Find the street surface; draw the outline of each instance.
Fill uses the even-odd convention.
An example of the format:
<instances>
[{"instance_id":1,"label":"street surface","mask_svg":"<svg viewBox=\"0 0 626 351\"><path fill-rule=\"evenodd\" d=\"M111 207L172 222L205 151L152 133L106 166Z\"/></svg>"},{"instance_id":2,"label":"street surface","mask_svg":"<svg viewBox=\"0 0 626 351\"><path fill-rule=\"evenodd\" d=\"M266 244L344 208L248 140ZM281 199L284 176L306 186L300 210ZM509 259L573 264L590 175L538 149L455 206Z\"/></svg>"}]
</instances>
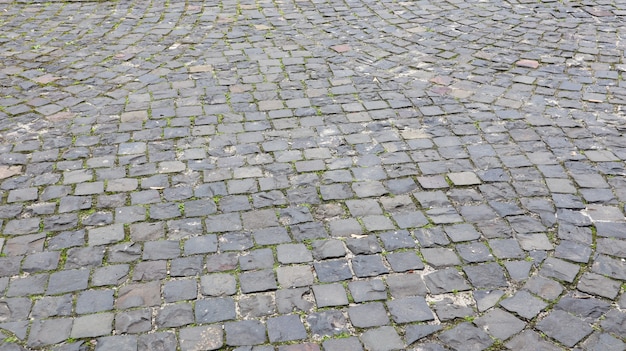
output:
<instances>
[{"instance_id":1,"label":"street surface","mask_svg":"<svg viewBox=\"0 0 626 351\"><path fill-rule=\"evenodd\" d=\"M0 1L0 350L108 351L179 350L283 351L494 350L626 350L626 114L626 0L541 1L242 0L236 1Z\"/></svg>"}]
</instances>

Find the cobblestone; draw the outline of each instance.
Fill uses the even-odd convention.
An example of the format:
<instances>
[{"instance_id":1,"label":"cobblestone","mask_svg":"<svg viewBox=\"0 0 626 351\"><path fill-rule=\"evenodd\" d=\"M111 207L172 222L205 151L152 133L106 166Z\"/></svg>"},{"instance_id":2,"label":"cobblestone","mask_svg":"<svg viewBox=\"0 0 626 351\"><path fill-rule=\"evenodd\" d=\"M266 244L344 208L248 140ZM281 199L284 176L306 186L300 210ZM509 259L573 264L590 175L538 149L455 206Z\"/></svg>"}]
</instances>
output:
<instances>
[{"instance_id":1,"label":"cobblestone","mask_svg":"<svg viewBox=\"0 0 626 351\"><path fill-rule=\"evenodd\" d=\"M199 3L50 1L2 1L0 128L0 326L2 350L219 350L452 350L505 348L513 350L623 350L626 267L626 189L624 131L623 45L625 6L619 2L584 1L434 2L353 1L343 5L311 1Z\"/></svg>"}]
</instances>

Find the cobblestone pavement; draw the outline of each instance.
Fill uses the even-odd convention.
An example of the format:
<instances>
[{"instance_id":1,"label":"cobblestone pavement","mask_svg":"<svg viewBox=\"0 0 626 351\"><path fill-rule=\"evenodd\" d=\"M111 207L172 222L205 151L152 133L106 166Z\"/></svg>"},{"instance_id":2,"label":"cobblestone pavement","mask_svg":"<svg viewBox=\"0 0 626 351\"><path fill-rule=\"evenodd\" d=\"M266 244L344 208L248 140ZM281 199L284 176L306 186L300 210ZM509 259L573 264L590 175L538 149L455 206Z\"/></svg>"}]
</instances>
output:
<instances>
[{"instance_id":1,"label":"cobblestone pavement","mask_svg":"<svg viewBox=\"0 0 626 351\"><path fill-rule=\"evenodd\" d=\"M547 1L482 1L296 0L7 2L0 0L0 311L0 350L253 350L257 351L458 350L626 350L626 177L625 70L626 4L623 0Z\"/></svg>"}]
</instances>

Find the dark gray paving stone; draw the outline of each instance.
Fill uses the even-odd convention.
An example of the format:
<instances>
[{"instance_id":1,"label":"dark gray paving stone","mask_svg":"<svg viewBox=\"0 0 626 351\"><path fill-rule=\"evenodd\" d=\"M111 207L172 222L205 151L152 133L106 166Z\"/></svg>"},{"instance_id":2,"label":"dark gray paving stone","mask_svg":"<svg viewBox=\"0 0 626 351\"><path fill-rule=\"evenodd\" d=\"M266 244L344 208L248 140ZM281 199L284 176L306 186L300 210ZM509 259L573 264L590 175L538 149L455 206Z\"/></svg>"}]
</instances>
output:
<instances>
[{"instance_id":1,"label":"dark gray paving stone","mask_svg":"<svg viewBox=\"0 0 626 351\"><path fill-rule=\"evenodd\" d=\"M208 232L212 233L216 233L242 230L243 228L240 217L238 213L227 213L223 214L219 214L208 216L205 221L205 225Z\"/></svg>"},{"instance_id":2,"label":"dark gray paving stone","mask_svg":"<svg viewBox=\"0 0 626 351\"><path fill-rule=\"evenodd\" d=\"M170 276L175 277L196 276L201 274L203 270L203 260L201 256L193 256L189 257L176 258L170 261Z\"/></svg>"},{"instance_id":3,"label":"dark gray paving stone","mask_svg":"<svg viewBox=\"0 0 626 351\"><path fill-rule=\"evenodd\" d=\"M217 236L213 234L205 234L201 236L192 237L185 241L183 250L185 255L204 254L217 252Z\"/></svg>"},{"instance_id":4,"label":"dark gray paving stone","mask_svg":"<svg viewBox=\"0 0 626 351\"><path fill-rule=\"evenodd\" d=\"M435 224L450 224L463 222L463 218L459 215L455 209L451 207L446 207L444 208L432 208L426 211L426 216ZM470 233L466 233L466 235L462 235L459 231L453 233L454 238L450 237L454 241L461 241L474 240L472 239L465 239L471 237Z\"/></svg>"},{"instance_id":5,"label":"dark gray paving stone","mask_svg":"<svg viewBox=\"0 0 626 351\"><path fill-rule=\"evenodd\" d=\"M140 223L134 223L129 226L130 236L132 240L136 242L140 242L156 240L163 239L165 236L165 230L163 222L144 222Z\"/></svg>"},{"instance_id":6,"label":"dark gray paving stone","mask_svg":"<svg viewBox=\"0 0 626 351\"><path fill-rule=\"evenodd\" d=\"M511 297L505 299L500 302L500 305L507 310L514 313L526 319L532 319L548 305L541 300L535 297L529 293L525 291L519 291Z\"/></svg>"},{"instance_id":7,"label":"dark gray paving stone","mask_svg":"<svg viewBox=\"0 0 626 351\"><path fill-rule=\"evenodd\" d=\"M194 279L186 279L182 280L174 280L164 283L163 290L163 297L166 302L175 302L185 300L191 300L197 298L197 281Z\"/></svg>"},{"instance_id":8,"label":"dark gray paving stone","mask_svg":"<svg viewBox=\"0 0 626 351\"><path fill-rule=\"evenodd\" d=\"M33 318L42 319L57 316L68 316L72 313L73 307L73 302L71 293L65 295L48 297L44 297L36 301L33 305L31 315ZM21 299L6 299L5 304L11 313L8 316L8 320L17 320L28 315L30 307L30 301L26 301Z\"/></svg>"},{"instance_id":9,"label":"dark gray paving stone","mask_svg":"<svg viewBox=\"0 0 626 351\"><path fill-rule=\"evenodd\" d=\"M392 326L383 326L378 328L368 330L361 335L361 340L364 345L365 349L373 351L387 351L404 349L405 346L400 337Z\"/></svg>"},{"instance_id":10,"label":"dark gray paving stone","mask_svg":"<svg viewBox=\"0 0 626 351\"><path fill-rule=\"evenodd\" d=\"M466 274L469 281L475 288L496 288L508 286L504 270L498 263L487 263L485 264L480 264L473 266L464 266L463 270Z\"/></svg>"},{"instance_id":11,"label":"dark gray paving stone","mask_svg":"<svg viewBox=\"0 0 626 351\"><path fill-rule=\"evenodd\" d=\"M598 351L602 350L611 351L623 350L626 346L624 342L607 333L602 333L594 332L581 346L586 350L594 351Z\"/></svg>"},{"instance_id":12,"label":"dark gray paving stone","mask_svg":"<svg viewBox=\"0 0 626 351\"><path fill-rule=\"evenodd\" d=\"M239 257L239 263L242 270L252 270L257 269L272 268L274 265L274 252L270 249L258 249L250 251L250 252Z\"/></svg>"},{"instance_id":13,"label":"dark gray paving stone","mask_svg":"<svg viewBox=\"0 0 626 351\"><path fill-rule=\"evenodd\" d=\"M404 230L396 231L382 233L378 235L384 247L388 251L393 251L399 249L412 248L416 247L416 243L408 231Z\"/></svg>"},{"instance_id":14,"label":"dark gray paving stone","mask_svg":"<svg viewBox=\"0 0 626 351\"><path fill-rule=\"evenodd\" d=\"M489 248L483 243L470 243L468 244L460 244L456 246L456 249L462 259L467 263L472 263L492 261L494 260L493 256L489 250Z\"/></svg>"},{"instance_id":15,"label":"dark gray paving stone","mask_svg":"<svg viewBox=\"0 0 626 351\"><path fill-rule=\"evenodd\" d=\"M15 322L1 323L0 328L11 333L20 340L24 340L26 338L29 325L29 321L19 321ZM11 344L8 341L6 344L0 343L0 347L6 347L7 344ZM13 345L18 346L17 343ZM21 350L26 350L22 348Z\"/></svg>"},{"instance_id":16,"label":"dark gray paving stone","mask_svg":"<svg viewBox=\"0 0 626 351\"><path fill-rule=\"evenodd\" d=\"M6 225L4 230L5 234L12 235L20 235L24 234L35 233L39 231L40 222L40 218L27 218L29 219L14 220L8 221Z\"/></svg>"},{"instance_id":17,"label":"dark gray paving stone","mask_svg":"<svg viewBox=\"0 0 626 351\"><path fill-rule=\"evenodd\" d=\"M379 302L373 302L348 307L348 315L353 326L359 328L367 328L386 325L390 322L387 312L383 304Z\"/></svg>"},{"instance_id":18,"label":"dark gray paving stone","mask_svg":"<svg viewBox=\"0 0 626 351\"><path fill-rule=\"evenodd\" d=\"M562 310L581 318L588 323L592 323L594 322L608 311L610 307L610 304L602 300L590 296L584 295L580 296L572 294L568 294L560 299L559 302L555 305L555 309Z\"/></svg>"},{"instance_id":19,"label":"dark gray paving stone","mask_svg":"<svg viewBox=\"0 0 626 351\"><path fill-rule=\"evenodd\" d=\"M526 282L523 288L528 291L546 300L554 300L558 298L561 294L565 288L561 284L551 279L546 278L541 276L533 276Z\"/></svg>"},{"instance_id":20,"label":"dark gray paving stone","mask_svg":"<svg viewBox=\"0 0 626 351\"><path fill-rule=\"evenodd\" d=\"M216 213L217 207L213 201L208 199L206 200L193 200L184 202L184 213L186 217L197 217L204 216Z\"/></svg>"},{"instance_id":21,"label":"dark gray paving stone","mask_svg":"<svg viewBox=\"0 0 626 351\"><path fill-rule=\"evenodd\" d=\"M20 270L20 264L24 256L11 256L9 257L0 257L0 277L8 277L13 276L19 274Z\"/></svg>"},{"instance_id":22,"label":"dark gray paving stone","mask_svg":"<svg viewBox=\"0 0 626 351\"><path fill-rule=\"evenodd\" d=\"M293 225L313 221L313 218L308 207L300 206L302 207L291 207L279 210L279 215L278 221L283 225ZM278 225L278 223L275 224Z\"/></svg>"},{"instance_id":23,"label":"dark gray paving stone","mask_svg":"<svg viewBox=\"0 0 626 351\"><path fill-rule=\"evenodd\" d=\"M553 246L545 234L519 234L519 233L515 236L523 250L527 251L538 250L546 251L553 250Z\"/></svg>"},{"instance_id":24,"label":"dark gray paving stone","mask_svg":"<svg viewBox=\"0 0 626 351\"><path fill-rule=\"evenodd\" d=\"M483 312L491 308L496 305L504 294L504 292L497 290L477 290L473 292L474 299L476 302L476 306L479 312Z\"/></svg>"},{"instance_id":25,"label":"dark gray paving stone","mask_svg":"<svg viewBox=\"0 0 626 351\"><path fill-rule=\"evenodd\" d=\"M156 306L161 303L160 290L160 284L157 280L152 282L132 284L125 285L119 289L115 306L118 309L125 309L135 307L147 307Z\"/></svg>"},{"instance_id":26,"label":"dark gray paving stone","mask_svg":"<svg viewBox=\"0 0 626 351\"><path fill-rule=\"evenodd\" d=\"M226 253L220 253L207 255L205 265L205 267L209 273L215 272L228 271L237 268L239 255L235 252L228 252Z\"/></svg>"},{"instance_id":27,"label":"dark gray paving stone","mask_svg":"<svg viewBox=\"0 0 626 351\"><path fill-rule=\"evenodd\" d=\"M115 224L108 226L95 228L87 230L88 234L88 242L90 246L108 245L114 243L124 240L125 235L124 228L122 224Z\"/></svg>"},{"instance_id":28,"label":"dark gray paving stone","mask_svg":"<svg viewBox=\"0 0 626 351\"><path fill-rule=\"evenodd\" d=\"M412 296L410 297L404 297L395 299L386 303L392 318L396 323L404 323L429 321L434 319L434 315L425 299L420 296Z\"/></svg>"},{"instance_id":29,"label":"dark gray paving stone","mask_svg":"<svg viewBox=\"0 0 626 351\"><path fill-rule=\"evenodd\" d=\"M283 244L276 247L276 253L278 261L283 264L304 263L314 261L311 253L304 244Z\"/></svg>"},{"instance_id":30,"label":"dark gray paving stone","mask_svg":"<svg viewBox=\"0 0 626 351\"><path fill-rule=\"evenodd\" d=\"M557 208L574 209L572 210L580 209L584 209L585 205L580 197L572 194L552 194L552 196L554 203Z\"/></svg>"},{"instance_id":31,"label":"dark gray paving stone","mask_svg":"<svg viewBox=\"0 0 626 351\"><path fill-rule=\"evenodd\" d=\"M163 279L167 277L167 260L160 260L158 261L142 261L137 263L134 268L132 279L134 281L145 281L158 280Z\"/></svg>"},{"instance_id":32,"label":"dark gray paving stone","mask_svg":"<svg viewBox=\"0 0 626 351\"><path fill-rule=\"evenodd\" d=\"M333 258L344 257L346 253L345 246L341 240L331 239L326 240L317 240L312 242L312 254L314 259L321 260L329 258Z\"/></svg>"},{"instance_id":33,"label":"dark gray paving stone","mask_svg":"<svg viewBox=\"0 0 626 351\"><path fill-rule=\"evenodd\" d=\"M292 240L288 233L286 229L281 227L274 227L268 228L261 229L254 231L252 235L257 245L272 245L290 242Z\"/></svg>"},{"instance_id":34,"label":"dark gray paving stone","mask_svg":"<svg viewBox=\"0 0 626 351\"><path fill-rule=\"evenodd\" d=\"M456 350L483 350L492 345L494 341L489 336L489 335L480 329L473 326L469 323L462 323L457 326L440 334L439 339L447 345Z\"/></svg>"},{"instance_id":35,"label":"dark gray paving stone","mask_svg":"<svg viewBox=\"0 0 626 351\"><path fill-rule=\"evenodd\" d=\"M184 218L186 219L174 220L167 220L167 235L168 239L173 240L180 240L199 235L204 234L204 230L202 224L202 220L199 218Z\"/></svg>"},{"instance_id":36,"label":"dark gray paving stone","mask_svg":"<svg viewBox=\"0 0 626 351\"><path fill-rule=\"evenodd\" d=\"M60 233L49 239L48 244L48 249L57 250L66 248L79 246L83 246L85 242L85 230L80 230L76 231L65 231Z\"/></svg>"},{"instance_id":37,"label":"dark gray paving stone","mask_svg":"<svg viewBox=\"0 0 626 351\"><path fill-rule=\"evenodd\" d=\"M572 224L581 227L589 226L593 223L590 218L580 211L571 210L567 209L557 209L557 216L560 221Z\"/></svg>"},{"instance_id":38,"label":"dark gray paving stone","mask_svg":"<svg viewBox=\"0 0 626 351\"><path fill-rule=\"evenodd\" d=\"M383 213L377 201L373 199L362 199L358 200L347 200L346 205L353 217L357 217L371 215L379 215ZM351 182L352 177L347 180Z\"/></svg>"},{"instance_id":39,"label":"dark gray paving stone","mask_svg":"<svg viewBox=\"0 0 626 351\"><path fill-rule=\"evenodd\" d=\"M605 314L605 318L600 322L600 326L602 327L605 332L612 333L616 335L624 335L625 329L626 317L626 313L615 309L611 309L610 311Z\"/></svg>"},{"instance_id":40,"label":"dark gray paving stone","mask_svg":"<svg viewBox=\"0 0 626 351\"><path fill-rule=\"evenodd\" d=\"M109 212L98 211L82 219L81 222L82 224L90 226L99 226L108 225L113 223L113 214Z\"/></svg>"},{"instance_id":41,"label":"dark gray paving stone","mask_svg":"<svg viewBox=\"0 0 626 351\"><path fill-rule=\"evenodd\" d=\"M348 280L352 278L352 273L348 264L348 261L344 259L337 259L335 260L328 260L314 263L314 268L316 272L318 278L320 282L335 282L344 280Z\"/></svg>"},{"instance_id":42,"label":"dark gray paving stone","mask_svg":"<svg viewBox=\"0 0 626 351\"><path fill-rule=\"evenodd\" d=\"M529 216L524 215L522 216L512 216L507 218L513 230L518 233L534 233L545 232L546 228L547 227L538 220L534 218Z\"/></svg>"},{"instance_id":43,"label":"dark gray paving stone","mask_svg":"<svg viewBox=\"0 0 626 351\"><path fill-rule=\"evenodd\" d=\"M261 271L247 272L240 274L239 279L241 287L241 291L244 293L255 292L259 292L271 290L277 290L277 285L276 278L272 270L259 270Z\"/></svg>"},{"instance_id":44,"label":"dark gray paving stone","mask_svg":"<svg viewBox=\"0 0 626 351\"><path fill-rule=\"evenodd\" d=\"M125 280L129 272L129 266L126 264L120 264L118 265L113 265L102 267L95 269L92 275L91 280L91 284L95 286L118 285Z\"/></svg>"},{"instance_id":45,"label":"dark gray paving stone","mask_svg":"<svg viewBox=\"0 0 626 351\"><path fill-rule=\"evenodd\" d=\"M97 314L91 314L82 316L75 318L70 335L70 337L75 338L93 337L104 336L110 334L112 330L114 315L113 313L99 313Z\"/></svg>"},{"instance_id":46,"label":"dark gray paving stone","mask_svg":"<svg viewBox=\"0 0 626 351\"><path fill-rule=\"evenodd\" d=\"M31 235L23 235L15 237L11 237L6 240L6 244L4 249L4 253L9 256L14 256L30 254L44 251L43 250L45 235L43 234L33 234Z\"/></svg>"},{"instance_id":47,"label":"dark gray paving stone","mask_svg":"<svg viewBox=\"0 0 626 351\"><path fill-rule=\"evenodd\" d=\"M593 330L590 325L564 311L556 310L547 315L548 316L537 323L536 328L568 347L572 347L592 332Z\"/></svg>"},{"instance_id":48,"label":"dark gray paving stone","mask_svg":"<svg viewBox=\"0 0 626 351\"><path fill-rule=\"evenodd\" d=\"M471 307L457 304L454 303L452 299L445 298L442 300L434 302L434 309L437 316L441 321L446 321L453 320L457 318L467 318L473 315L475 313Z\"/></svg>"},{"instance_id":49,"label":"dark gray paving stone","mask_svg":"<svg viewBox=\"0 0 626 351\"><path fill-rule=\"evenodd\" d=\"M353 281L348 283L348 287L353 298L356 303L361 302L379 300L385 300L387 297L387 289L383 281L379 279L373 279L371 280L365 280Z\"/></svg>"},{"instance_id":50,"label":"dark gray paving stone","mask_svg":"<svg viewBox=\"0 0 626 351\"><path fill-rule=\"evenodd\" d=\"M276 217L275 211L271 210L258 210L254 211L250 211L242 213L242 222L245 229L250 230L254 230L264 228L275 227L280 225L279 221ZM291 212L300 213L296 210ZM308 208L304 207L307 212Z\"/></svg>"},{"instance_id":51,"label":"dark gray paving stone","mask_svg":"<svg viewBox=\"0 0 626 351\"><path fill-rule=\"evenodd\" d=\"M451 249L447 248L425 248L421 250L421 252L425 261L430 265L436 268L443 267L460 265L461 261L455 251Z\"/></svg>"},{"instance_id":52,"label":"dark gray paving stone","mask_svg":"<svg viewBox=\"0 0 626 351\"><path fill-rule=\"evenodd\" d=\"M540 271L540 274L546 277L553 278L567 282L572 283L576 277L580 269L580 266L555 258L549 257L544 261Z\"/></svg>"},{"instance_id":53,"label":"dark gray paving stone","mask_svg":"<svg viewBox=\"0 0 626 351\"><path fill-rule=\"evenodd\" d=\"M351 252L356 255L366 254L373 254L382 252L382 249L375 236L365 236L367 237L355 238L350 238L346 240L346 245Z\"/></svg>"},{"instance_id":54,"label":"dark gray paving stone","mask_svg":"<svg viewBox=\"0 0 626 351\"><path fill-rule=\"evenodd\" d=\"M76 301L76 305L75 310L77 314L82 314L93 313L111 310L113 309L114 297L114 291L110 289L106 289L104 290L88 290L83 292L79 294Z\"/></svg>"},{"instance_id":55,"label":"dark gray paving stone","mask_svg":"<svg viewBox=\"0 0 626 351\"><path fill-rule=\"evenodd\" d=\"M593 264L591 270L596 273L607 276L607 277L620 280L626 280L626 264L623 260L612 258L608 256L604 255L599 255L595 260Z\"/></svg>"},{"instance_id":56,"label":"dark gray paving stone","mask_svg":"<svg viewBox=\"0 0 626 351\"><path fill-rule=\"evenodd\" d=\"M393 213L392 216L393 220L395 221L400 228L404 229L421 227L427 225L429 222L422 212L416 211L407 212Z\"/></svg>"},{"instance_id":57,"label":"dark gray paving stone","mask_svg":"<svg viewBox=\"0 0 626 351\"><path fill-rule=\"evenodd\" d=\"M88 281L90 273L89 269L76 269L74 270L66 270L55 272L51 274L48 286L46 292L49 295L53 295L86 289L88 285Z\"/></svg>"},{"instance_id":58,"label":"dark gray paving stone","mask_svg":"<svg viewBox=\"0 0 626 351\"><path fill-rule=\"evenodd\" d=\"M439 325L417 324L413 324L411 325L407 325L405 329L405 336L406 344L410 346L412 344L419 340L424 338L437 332L443 328Z\"/></svg>"},{"instance_id":59,"label":"dark gray paving stone","mask_svg":"<svg viewBox=\"0 0 626 351\"><path fill-rule=\"evenodd\" d=\"M353 235L358 235L363 234L363 230L359 222L351 218L346 219L340 219L334 220L329 222L329 231L331 236L336 237L349 237Z\"/></svg>"},{"instance_id":60,"label":"dark gray paving stone","mask_svg":"<svg viewBox=\"0 0 626 351\"><path fill-rule=\"evenodd\" d=\"M469 224L456 224L458 225L449 226L444 228L445 232L450 239L454 242L459 242L475 240L480 238L480 233L476 231L474 227Z\"/></svg>"},{"instance_id":61,"label":"dark gray paving stone","mask_svg":"<svg viewBox=\"0 0 626 351\"><path fill-rule=\"evenodd\" d=\"M31 325L29 336L27 340L27 346L31 348L37 348L56 344L66 340L70 335L72 329L73 319L67 318L55 318L57 319L38 320L34 320Z\"/></svg>"},{"instance_id":62,"label":"dark gray paving stone","mask_svg":"<svg viewBox=\"0 0 626 351\"><path fill-rule=\"evenodd\" d=\"M216 298L200 299L195 302L195 321L198 323L212 323L236 319L236 308L234 300L229 297L224 297L222 298Z\"/></svg>"},{"instance_id":63,"label":"dark gray paving stone","mask_svg":"<svg viewBox=\"0 0 626 351\"><path fill-rule=\"evenodd\" d=\"M276 312L276 307L272 295L268 294L257 294L246 296L239 299L239 314L245 318L253 318L271 315Z\"/></svg>"},{"instance_id":64,"label":"dark gray paving stone","mask_svg":"<svg viewBox=\"0 0 626 351\"><path fill-rule=\"evenodd\" d=\"M301 321L299 316L295 315L284 315L279 317L269 318L267 322L268 337L270 342L281 342L306 339L307 335L304 325Z\"/></svg>"},{"instance_id":65,"label":"dark gray paving stone","mask_svg":"<svg viewBox=\"0 0 626 351\"><path fill-rule=\"evenodd\" d=\"M313 306L311 291L309 288L293 288L291 289L283 289L276 291L276 305L279 313L289 313L295 311L309 311Z\"/></svg>"},{"instance_id":66,"label":"dark gray paving stone","mask_svg":"<svg viewBox=\"0 0 626 351\"><path fill-rule=\"evenodd\" d=\"M517 259L524 258L525 256L517 241L513 239L494 239L487 242L492 251L494 256L500 259Z\"/></svg>"},{"instance_id":67,"label":"dark gray paving stone","mask_svg":"<svg viewBox=\"0 0 626 351\"><path fill-rule=\"evenodd\" d=\"M146 260L159 260L177 258L180 254L180 245L178 241L174 240L161 240L157 241L149 241L144 244L143 253L142 257Z\"/></svg>"},{"instance_id":68,"label":"dark gray paving stone","mask_svg":"<svg viewBox=\"0 0 626 351\"><path fill-rule=\"evenodd\" d=\"M327 307L347 305L349 301L345 290L343 286L339 284L326 284L324 285L314 285L312 288L316 304L318 308Z\"/></svg>"},{"instance_id":69,"label":"dark gray paving stone","mask_svg":"<svg viewBox=\"0 0 626 351\"><path fill-rule=\"evenodd\" d=\"M581 277L577 285L578 290L587 293L614 300L619 292L620 284L619 282L605 277L601 275L589 272L585 272Z\"/></svg>"},{"instance_id":70,"label":"dark gray paving stone","mask_svg":"<svg viewBox=\"0 0 626 351\"><path fill-rule=\"evenodd\" d=\"M576 241L585 244L591 244L592 240L591 228L585 227L577 227L571 224L563 223L564 224L559 224L559 228L557 234L560 239Z\"/></svg>"},{"instance_id":71,"label":"dark gray paving stone","mask_svg":"<svg viewBox=\"0 0 626 351\"><path fill-rule=\"evenodd\" d=\"M416 252L410 251L405 252L396 252L387 254L385 257L387 261L391 266L392 270L396 272L403 272L415 270L419 270L424 269L424 265L419 257Z\"/></svg>"},{"instance_id":72,"label":"dark gray paving stone","mask_svg":"<svg viewBox=\"0 0 626 351\"><path fill-rule=\"evenodd\" d=\"M219 236L218 241L218 249L221 251L241 251L249 249L253 247L254 245L251 234L244 232L239 232L235 233L225 233Z\"/></svg>"},{"instance_id":73,"label":"dark gray paving stone","mask_svg":"<svg viewBox=\"0 0 626 351\"><path fill-rule=\"evenodd\" d=\"M65 269L71 269L91 267L98 267L102 265L104 257L105 251L104 247L98 246L96 247L70 248L66 251L67 255L65 265Z\"/></svg>"},{"instance_id":74,"label":"dark gray paving stone","mask_svg":"<svg viewBox=\"0 0 626 351\"><path fill-rule=\"evenodd\" d=\"M16 277L12 278L8 289L5 296L9 297L26 296L32 295L44 294L46 286L49 277L48 274L38 274L36 275L27 276L21 277Z\"/></svg>"},{"instance_id":75,"label":"dark gray paving stone","mask_svg":"<svg viewBox=\"0 0 626 351\"><path fill-rule=\"evenodd\" d=\"M389 273L388 268L384 264L381 255L356 255L351 261L354 272L356 276L361 278L366 277L371 277Z\"/></svg>"},{"instance_id":76,"label":"dark gray paving stone","mask_svg":"<svg viewBox=\"0 0 626 351\"><path fill-rule=\"evenodd\" d=\"M597 231L597 235L601 237L615 238L626 239L626 223L620 222L596 222L595 225Z\"/></svg>"},{"instance_id":77,"label":"dark gray paving stone","mask_svg":"<svg viewBox=\"0 0 626 351\"><path fill-rule=\"evenodd\" d=\"M221 273L213 274L206 275L201 277L200 282L201 294L209 296L225 296L232 295L236 293L236 281L235 277L229 274Z\"/></svg>"},{"instance_id":78,"label":"dark gray paving stone","mask_svg":"<svg viewBox=\"0 0 626 351\"><path fill-rule=\"evenodd\" d=\"M180 303L176 304L168 305L162 307L156 312L155 323L158 328L165 328L180 327L194 323L194 313L192 305L188 303ZM202 322L202 318L197 318L198 322ZM196 311L200 308L196 303ZM202 300L197 302L200 303Z\"/></svg>"},{"instance_id":79,"label":"dark gray paving stone","mask_svg":"<svg viewBox=\"0 0 626 351\"><path fill-rule=\"evenodd\" d=\"M468 290L471 288L455 268L447 268L445 269L436 271L424 276L424 280L431 294L436 294L447 293L455 291L463 291Z\"/></svg>"},{"instance_id":80,"label":"dark gray paving stone","mask_svg":"<svg viewBox=\"0 0 626 351\"><path fill-rule=\"evenodd\" d=\"M327 311L318 312L310 314L306 318L306 322L312 334L322 337L327 336L331 336L346 333L348 332L347 321L342 312L334 310Z\"/></svg>"},{"instance_id":81,"label":"dark gray paving stone","mask_svg":"<svg viewBox=\"0 0 626 351\"><path fill-rule=\"evenodd\" d=\"M390 293L394 298L398 298L412 296L425 296L428 292L425 284L420 275L416 274L401 274L397 275L390 275L386 277L386 281L389 288Z\"/></svg>"},{"instance_id":82,"label":"dark gray paving stone","mask_svg":"<svg viewBox=\"0 0 626 351\"><path fill-rule=\"evenodd\" d=\"M511 314L500 309L494 309L486 314L474 320L474 324L485 331L492 336L501 340L506 340L523 330L526 325L526 323Z\"/></svg>"},{"instance_id":83,"label":"dark gray paving stone","mask_svg":"<svg viewBox=\"0 0 626 351\"><path fill-rule=\"evenodd\" d=\"M152 329L152 310L147 308L145 309L140 309L118 312L115 316L114 328L117 333L128 333L132 334L137 333L146 332Z\"/></svg>"},{"instance_id":84,"label":"dark gray paving stone","mask_svg":"<svg viewBox=\"0 0 626 351\"><path fill-rule=\"evenodd\" d=\"M278 282L281 287L299 287L308 286L312 285L314 281L314 277L312 273L311 267L307 265L301 265L297 266L279 267L276 270Z\"/></svg>"}]
</instances>

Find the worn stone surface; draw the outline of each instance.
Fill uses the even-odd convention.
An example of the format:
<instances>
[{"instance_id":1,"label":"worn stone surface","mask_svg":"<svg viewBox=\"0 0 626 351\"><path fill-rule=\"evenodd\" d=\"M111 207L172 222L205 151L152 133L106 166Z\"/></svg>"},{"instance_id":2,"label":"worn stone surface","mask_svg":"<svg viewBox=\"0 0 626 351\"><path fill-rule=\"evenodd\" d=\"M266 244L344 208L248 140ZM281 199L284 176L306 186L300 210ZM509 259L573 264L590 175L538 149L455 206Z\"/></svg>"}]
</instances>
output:
<instances>
[{"instance_id":1,"label":"worn stone surface","mask_svg":"<svg viewBox=\"0 0 626 351\"><path fill-rule=\"evenodd\" d=\"M356 0L346 4L312 1L204 3L200 2L110 1L3 1L0 78L0 324L1 349L58 350L332 350L568 349L623 350L626 267L626 195L623 61L625 5L618 1L408 2Z\"/></svg>"}]
</instances>

